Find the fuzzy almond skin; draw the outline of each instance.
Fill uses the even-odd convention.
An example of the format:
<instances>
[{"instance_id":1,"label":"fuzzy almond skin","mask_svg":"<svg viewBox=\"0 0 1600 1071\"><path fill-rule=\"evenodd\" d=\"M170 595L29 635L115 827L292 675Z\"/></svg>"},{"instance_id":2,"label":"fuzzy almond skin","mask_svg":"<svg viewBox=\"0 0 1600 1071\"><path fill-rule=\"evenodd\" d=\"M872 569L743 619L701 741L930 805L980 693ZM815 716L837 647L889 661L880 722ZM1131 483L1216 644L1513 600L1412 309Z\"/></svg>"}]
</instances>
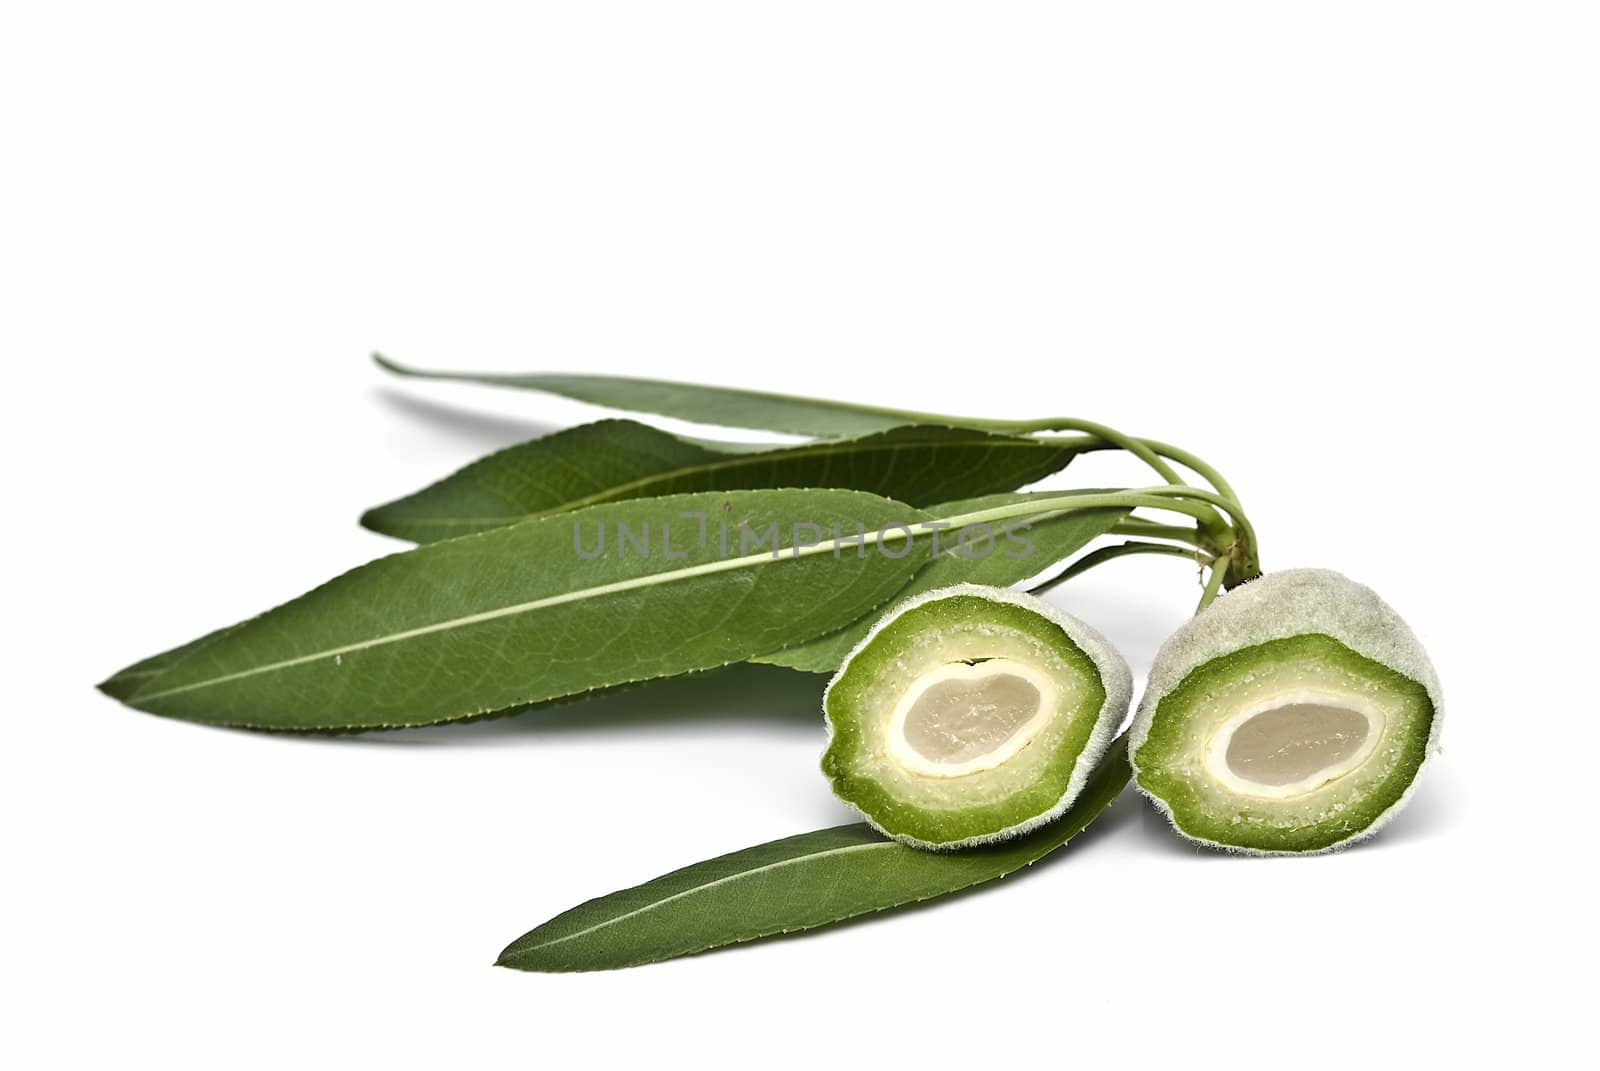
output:
<instances>
[{"instance_id":1,"label":"fuzzy almond skin","mask_svg":"<svg viewBox=\"0 0 1600 1071\"><path fill-rule=\"evenodd\" d=\"M1438 750L1444 703L1437 674L1420 642L1398 614L1371 590L1337 572L1320 569L1288 569L1267 574L1227 593L1171 635L1158 653L1129 733L1129 752L1136 785L1185 838L1215 848L1247 855L1311 855L1337 851L1372 836L1391 821L1409 801L1424 770ZM1301 851L1275 851L1223 843L1196 836L1179 828L1167 803L1144 788L1138 756L1162 699L1197 667L1233 651L1279 639L1315 633L1330 636L1357 653L1423 685L1434 708L1423 763L1402 795L1364 829L1329 846Z\"/></svg>"},{"instance_id":2,"label":"fuzzy almond skin","mask_svg":"<svg viewBox=\"0 0 1600 1071\"><path fill-rule=\"evenodd\" d=\"M918 606L954 596L972 596L1029 609L1057 625L1088 657L1100 675L1106 697L1095 718L1090 737L1074 763L1065 794L1051 808L993 833L942 842L933 842L887 831L851 800L843 800L879 833L911 846L932 851L949 851L1002 841L1028 833L1060 817L1072 805L1109 746L1132 702L1132 673L1125 659L1097 630L1062 609L1035 596L1010 589L964 583L922 593L903 602L881 618L848 655L823 694L823 715L831 747L835 729L827 711L828 695L854 659L872 644L875 637L899 616Z\"/></svg>"}]
</instances>

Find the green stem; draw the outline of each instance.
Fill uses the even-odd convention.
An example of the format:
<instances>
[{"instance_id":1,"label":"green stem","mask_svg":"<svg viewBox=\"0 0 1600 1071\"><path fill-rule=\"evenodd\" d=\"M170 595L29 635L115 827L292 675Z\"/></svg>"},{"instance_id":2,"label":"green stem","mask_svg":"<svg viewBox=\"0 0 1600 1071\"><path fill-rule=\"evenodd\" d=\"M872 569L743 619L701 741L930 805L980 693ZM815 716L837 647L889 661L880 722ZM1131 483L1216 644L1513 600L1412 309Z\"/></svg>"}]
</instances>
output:
<instances>
[{"instance_id":1,"label":"green stem","mask_svg":"<svg viewBox=\"0 0 1600 1071\"><path fill-rule=\"evenodd\" d=\"M1215 493L1192 487L1162 486L1102 493L1053 496L1041 495L1028 501L942 518L951 527L1026 517L1040 520L1077 511L1100 508L1155 509L1182 513L1204 522L1211 512L1207 505L1220 508L1229 514L1235 527L1224 530L1233 538L1224 544L1207 537L1200 540L1201 547L1224 561L1227 583L1232 587L1254 578L1260 571L1255 559L1253 528L1239 505Z\"/></svg>"},{"instance_id":2,"label":"green stem","mask_svg":"<svg viewBox=\"0 0 1600 1071\"><path fill-rule=\"evenodd\" d=\"M1254 530L1239 504L1218 494L1191 487L1160 486L1101 493L1051 496L1042 495L1027 501L940 518L947 525L957 529L974 524L1022 518L1041 520L1078 511L1109 508L1147 508L1179 512L1202 520L1207 502L1228 512L1238 536L1227 546L1213 549L1201 538L1195 548L1213 553L1211 570L1197 613L1213 602L1225 583L1231 588L1260 575L1253 558ZM1182 547L1158 551L1128 551L1122 553L1187 553ZM1188 529L1170 529L1187 536ZM1149 522L1121 522L1143 526Z\"/></svg>"},{"instance_id":3,"label":"green stem","mask_svg":"<svg viewBox=\"0 0 1600 1071\"><path fill-rule=\"evenodd\" d=\"M1220 591L1230 563L1230 555L1225 554L1212 563L1209 577L1196 610L1197 615L1206 609L1217 597Z\"/></svg>"},{"instance_id":4,"label":"green stem","mask_svg":"<svg viewBox=\"0 0 1600 1071\"><path fill-rule=\"evenodd\" d=\"M958 528L966 525L1023 518L1042 520L1079 511L1097 509L1134 509L1145 508L1175 512L1199 519L1211 513L1204 501L1195 502L1167 493L1180 490L1164 485L1160 487L1125 490L1101 493L1052 496L1045 494L1023 501L941 518L949 527ZM1192 488L1181 488L1198 498L1202 498L1209 493Z\"/></svg>"},{"instance_id":5,"label":"green stem","mask_svg":"<svg viewBox=\"0 0 1600 1071\"><path fill-rule=\"evenodd\" d=\"M1142 493L1157 496L1180 496L1184 498L1192 498L1215 505L1227 512L1237 533L1240 543L1250 548L1252 553L1256 543L1255 531L1237 501L1218 494L1187 486L1180 487L1156 487L1145 489ZM1225 551L1232 548L1220 548Z\"/></svg>"},{"instance_id":6,"label":"green stem","mask_svg":"<svg viewBox=\"0 0 1600 1071\"><path fill-rule=\"evenodd\" d=\"M1227 480L1213 467L1197 456L1172 445L1145 438L1144 442L1157 453L1189 468L1208 482L1220 494L1235 502L1240 502L1239 497Z\"/></svg>"},{"instance_id":7,"label":"green stem","mask_svg":"<svg viewBox=\"0 0 1600 1071\"><path fill-rule=\"evenodd\" d=\"M1197 550L1165 544L1130 541L1120 544L1103 546L1074 560L1058 575L1029 589L1031 594L1040 595L1102 564L1125 556L1155 554L1178 557L1193 562L1206 563L1202 556Z\"/></svg>"},{"instance_id":8,"label":"green stem","mask_svg":"<svg viewBox=\"0 0 1600 1071\"><path fill-rule=\"evenodd\" d=\"M1219 556L1230 555L1235 566L1241 558L1254 558L1255 531L1238 503L1213 492L1185 485L1177 486L1164 485L1096 494L1061 496L1041 495L1028 501L944 519L953 526L1029 515L1035 511L1040 518L1094 508L1147 508L1179 512L1203 521L1213 512L1205 506L1218 507L1228 514L1233 526L1228 532L1237 536L1229 545L1215 546L1208 540L1202 542L1203 547ZM1069 508L1055 509L1056 502L1077 504ZM1246 561L1246 568L1254 568L1254 561ZM1250 579L1256 574L1252 573L1242 579Z\"/></svg>"},{"instance_id":9,"label":"green stem","mask_svg":"<svg viewBox=\"0 0 1600 1071\"><path fill-rule=\"evenodd\" d=\"M1184 481L1172 467L1144 440L1124 434L1104 424L1073 418L1063 417L1032 421L982 421L982 426L987 430L1001 431L1017 434L1028 434L1047 431L1074 431L1083 433L1128 451L1143 461L1169 484L1182 485Z\"/></svg>"},{"instance_id":10,"label":"green stem","mask_svg":"<svg viewBox=\"0 0 1600 1071\"><path fill-rule=\"evenodd\" d=\"M1030 421L995 421L981 422L985 429L1023 434L1046 431L1073 431L1088 435L1113 447L1126 450L1144 462L1171 486L1185 486L1184 481L1176 471L1147 440L1125 434L1109 426L1096 422L1067 417ZM1213 538L1221 538L1226 523L1213 510L1210 515L1199 518L1203 526ZM1233 502L1234 497L1226 482L1219 486L1213 482L1218 494Z\"/></svg>"},{"instance_id":11,"label":"green stem","mask_svg":"<svg viewBox=\"0 0 1600 1071\"><path fill-rule=\"evenodd\" d=\"M1165 539L1184 543L1192 547L1200 547L1202 543L1202 536L1195 528L1181 525L1165 525L1138 518L1131 518L1112 527L1109 534L1138 536L1150 539Z\"/></svg>"},{"instance_id":12,"label":"green stem","mask_svg":"<svg viewBox=\"0 0 1600 1071\"><path fill-rule=\"evenodd\" d=\"M1190 469L1200 476L1219 493L1234 501L1239 501L1239 497L1230 484L1219 471L1197 456L1176 446L1153 439L1141 438L1137 440L1159 457L1176 462ZM1044 437L1044 441L1066 446L1074 446L1084 452L1124 448L1117 442L1094 435L1075 437ZM980 421L980 430L998 431L1002 429Z\"/></svg>"}]
</instances>

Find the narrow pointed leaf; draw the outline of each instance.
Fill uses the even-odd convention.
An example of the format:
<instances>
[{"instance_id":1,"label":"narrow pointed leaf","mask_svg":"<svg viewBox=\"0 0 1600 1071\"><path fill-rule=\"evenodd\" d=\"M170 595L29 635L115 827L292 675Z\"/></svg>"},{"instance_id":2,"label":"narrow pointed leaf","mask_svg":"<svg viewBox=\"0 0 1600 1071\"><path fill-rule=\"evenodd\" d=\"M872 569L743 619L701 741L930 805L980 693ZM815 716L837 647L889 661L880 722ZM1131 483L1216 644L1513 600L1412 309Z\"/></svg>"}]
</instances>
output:
<instances>
[{"instance_id":1,"label":"narrow pointed leaf","mask_svg":"<svg viewBox=\"0 0 1600 1071\"><path fill-rule=\"evenodd\" d=\"M919 506L944 500L1013 489L1062 469L1076 453L1071 447L1039 440L936 426L898 428L853 439L816 442L753 453L727 454L629 420L607 420L566 430L499 451L414 494L366 512L362 525L388 535L424 543L499 527L538 516L605 502L697 491L789 487L834 487L868 491Z\"/></svg>"},{"instance_id":2,"label":"narrow pointed leaf","mask_svg":"<svg viewBox=\"0 0 1600 1071\"><path fill-rule=\"evenodd\" d=\"M363 527L399 538L425 543L500 527L533 516L621 499L648 496L627 494L627 489L644 486L658 475L738 459L708 445L692 442L633 421L606 420L564 430L493 453L418 492L367 511L360 519Z\"/></svg>"},{"instance_id":3,"label":"narrow pointed leaf","mask_svg":"<svg viewBox=\"0 0 1600 1071\"><path fill-rule=\"evenodd\" d=\"M1018 839L948 854L928 852L885 839L863 824L837 827L772 842L683 868L644 884L592 900L551 919L513 942L499 957L499 965L533 971L557 972L614 969L664 960L770 936L806 930L952 893L1004 876L1060 848L1104 812L1130 779L1124 738L1117 739L1097 767L1075 804L1058 820Z\"/></svg>"},{"instance_id":4,"label":"narrow pointed leaf","mask_svg":"<svg viewBox=\"0 0 1600 1071\"><path fill-rule=\"evenodd\" d=\"M818 636L869 612L904 586L925 552L924 539L898 557L877 552L835 555L826 545L774 556L770 549L815 537L787 535L797 522L852 532L925 521L922 512L878 495L832 489L743 491L678 496L603 505L426 546L372 562L193 648L124 698L133 707L162 715L229 726L306 731L342 731L422 725L477 717L610 686L711 668ZM618 544L619 524L649 535L649 554ZM774 524L774 539L746 553L740 531L764 536ZM593 554L601 530L606 534L605 553L586 559L578 546ZM696 520L686 514L707 516L704 543ZM723 524L730 535L726 551L718 534Z\"/></svg>"},{"instance_id":5,"label":"narrow pointed leaf","mask_svg":"<svg viewBox=\"0 0 1600 1071\"><path fill-rule=\"evenodd\" d=\"M1039 520L1009 538L1002 529L992 531L993 545L982 543L982 533L974 533L974 543L962 545L954 531L943 531L937 554L932 555L893 602L930 590L962 582L1008 587L1034 576L1072 554L1120 522L1131 511L1124 509L1101 509L1070 513ZM881 615L874 612L838 631L761 656L752 660L809 672L833 673ZM926 512L937 520L1041 496L1027 493L991 495L927 507ZM1047 493L1055 500L1066 494L1099 492L1087 490Z\"/></svg>"},{"instance_id":6,"label":"narrow pointed leaf","mask_svg":"<svg viewBox=\"0 0 1600 1071\"><path fill-rule=\"evenodd\" d=\"M412 369L375 354L374 361L386 370L399 376L512 387L540 391L615 409L656 414L708 425L769 430L818 437L852 436L925 421L925 414L771 393L640 378L554 373L454 373Z\"/></svg>"}]
</instances>

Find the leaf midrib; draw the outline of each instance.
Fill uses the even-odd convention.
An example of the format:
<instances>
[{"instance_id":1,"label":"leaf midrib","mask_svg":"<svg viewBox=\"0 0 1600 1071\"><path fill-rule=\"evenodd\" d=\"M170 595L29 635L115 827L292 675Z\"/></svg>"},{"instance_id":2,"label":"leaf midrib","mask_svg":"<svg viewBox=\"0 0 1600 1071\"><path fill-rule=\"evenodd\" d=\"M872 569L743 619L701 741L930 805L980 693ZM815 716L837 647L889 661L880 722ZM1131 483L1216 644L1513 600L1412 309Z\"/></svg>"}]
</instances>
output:
<instances>
[{"instance_id":1,"label":"leaf midrib","mask_svg":"<svg viewBox=\"0 0 1600 1071\"><path fill-rule=\"evenodd\" d=\"M155 699L369 649L461 627L465 627L584 599L644 588L740 568L765 560L778 560L784 556L802 557L833 546L831 541L827 544L791 548L724 559L570 591L433 623L258 666L152 693L139 694L135 697L142 701ZM877 542L871 532L862 537L873 544Z\"/></svg>"},{"instance_id":2,"label":"leaf midrib","mask_svg":"<svg viewBox=\"0 0 1600 1071\"><path fill-rule=\"evenodd\" d=\"M129 699L146 702L385 645L589 598L650 587L752 566L761 562L812 556L846 547L864 548L878 545L892 525L875 532L865 532L856 537L780 548L774 551L724 559L562 593L379 636L180 685L157 692L136 693ZM1086 500L1100 497L1063 495L942 518L952 524L1030 515L1039 520L1053 514L1097 507L1098 503L1083 505ZM928 531L910 533L912 540L928 535ZM1052 507L1064 497L1063 509ZM917 521L915 527L922 528L927 522Z\"/></svg>"},{"instance_id":3,"label":"leaf midrib","mask_svg":"<svg viewBox=\"0 0 1600 1071\"><path fill-rule=\"evenodd\" d=\"M850 852L895 847L895 842L885 840L835 848L799 855L772 863L734 873L696 885L629 911L608 918L580 930L529 946L529 950L541 950L590 934L606 927L657 909L682 898L704 892L729 883L758 875L794 864L810 862Z\"/></svg>"}]
</instances>

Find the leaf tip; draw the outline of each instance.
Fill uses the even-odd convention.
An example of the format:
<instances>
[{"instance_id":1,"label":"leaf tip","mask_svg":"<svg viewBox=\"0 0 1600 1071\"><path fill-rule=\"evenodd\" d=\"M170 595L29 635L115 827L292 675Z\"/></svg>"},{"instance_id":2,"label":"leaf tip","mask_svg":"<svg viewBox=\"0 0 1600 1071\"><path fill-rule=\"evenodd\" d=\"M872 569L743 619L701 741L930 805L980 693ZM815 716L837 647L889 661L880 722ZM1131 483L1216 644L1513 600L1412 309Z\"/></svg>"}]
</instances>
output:
<instances>
[{"instance_id":1,"label":"leaf tip","mask_svg":"<svg viewBox=\"0 0 1600 1071\"><path fill-rule=\"evenodd\" d=\"M383 506L376 506L363 511L358 518L359 527L381 534L390 534L383 526Z\"/></svg>"},{"instance_id":2,"label":"leaf tip","mask_svg":"<svg viewBox=\"0 0 1600 1071\"><path fill-rule=\"evenodd\" d=\"M130 672L126 667L117 671L94 685L95 689L102 694L124 704L128 703L129 698L137 689L142 680L141 676Z\"/></svg>"},{"instance_id":3,"label":"leaf tip","mask_svg":"<svg viewBox=\"0 0 1600 1071\"><path fill-rule=\"evenodd\" d=\"M500 952L493 964L494 967L527 971L535 969L520 961L516 953L516 944L514 943Z\"/></svg>"},{"instance_id":4,"label":"leaf tip","mask_svg":"<svg viewBox=\"0 0 1600 1071\"><path fill-rule=\"evenodd\" d=\"M393 374L402 375L408 375L413 374L411 370L393 361L377 350L371 352L371 358L378 367Z\"/></svg>"}]
</instances>

